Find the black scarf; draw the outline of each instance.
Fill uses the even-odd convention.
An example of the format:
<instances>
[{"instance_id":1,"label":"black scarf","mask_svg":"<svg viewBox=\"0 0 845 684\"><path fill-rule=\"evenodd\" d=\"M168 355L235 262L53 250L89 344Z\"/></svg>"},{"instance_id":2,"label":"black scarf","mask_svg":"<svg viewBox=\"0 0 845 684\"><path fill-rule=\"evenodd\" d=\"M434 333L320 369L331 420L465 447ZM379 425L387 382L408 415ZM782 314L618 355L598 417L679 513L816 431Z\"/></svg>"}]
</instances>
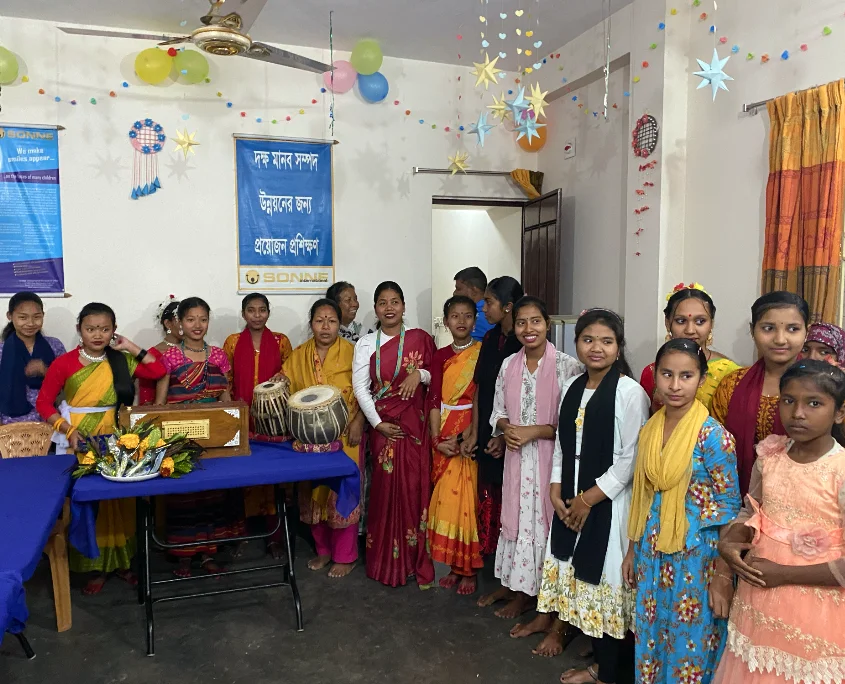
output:
<instances>
[{"instance_id":1,"label":"black scarf","mask_svg":"<svg viewBox=\"0 0 845 684\"><path fill-rule=\"evenodd\" d=\"M484 337L476 366L474 378L477 386L478 418L478 435L475 456L479 464L479 481L500 486L503 480L504 458L495 459L483 452L492 436L490 420L492 414L496 380L504 359L519 351L522 345L514 334L506 335L500 350L500 341L503 336L501 325L497 324Z\"/></svg>"},{"instance_id":2,"label":"black scarf","mask_svg":"<svg viewBox=\"0 0 845 684\"><path fill-rule=\"evenodd\" d=\"M561 493L563 500L574 499L577 494L595 486L596 480L613 465L615 426L615 400L620 374L615 364L601 382L585 408L578 483L574 481L576 453L576 420L588 378L587 372L580 376L571 384L562 401L558 427L558 434L563 457L562 464ZM557 515L553 517L550 550L557 560L568 561L571 557L576 579L595 585L600 583L607 549L612 518L612 500L606 499L592 507L582 530L576 547L577 533L567 528Z\"/></svg>"},{"instance_id":3,"label":"black scarf","mask_svg":"<svg viewBox=\"0 0 845 684\"><path fill-rule=\"evenodd\" d=\"M40 389L44 377L40 376L31 377L26 375L25 368L31 360L40 359L48 367L55 359L55 354L47 341L40 332L36 334L32 355L24 343L13 331L3 344L0 360L0 414L12 417L24 416L33 409L27 397L27 388Z\"/></svg>"}]
</instances>

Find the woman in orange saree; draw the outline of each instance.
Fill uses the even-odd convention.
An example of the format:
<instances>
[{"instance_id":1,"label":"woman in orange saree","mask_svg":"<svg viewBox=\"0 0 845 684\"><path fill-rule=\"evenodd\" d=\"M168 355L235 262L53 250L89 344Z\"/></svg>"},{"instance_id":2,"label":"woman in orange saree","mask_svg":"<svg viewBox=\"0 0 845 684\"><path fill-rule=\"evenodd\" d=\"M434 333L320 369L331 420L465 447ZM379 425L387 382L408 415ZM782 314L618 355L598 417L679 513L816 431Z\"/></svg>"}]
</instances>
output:
<instances>
[{"instance_id":1,"label":"woman in orange saree","mask_svg":"<svg viewBox=\"0 0 845 684\"><path fill-rule=\"evenodd\" d=\"M470 596L477 588L476 570L483 567L477 520L478 496L478 463L473 457L462 455L461 446L465 432L472 429L472 406L476 389L474 374L481 346L471 336L476 316L475 302L464 296L454 296L444 304L444 320L453 337L453 342L435 353L432 362L432 377L428 400L432 450L432 480L434 488L429 509L428 538L432 559L450 566L450 574L440 580L440 586L448 589L458 585L457 594Z\"/></svg>"}]
</instances>

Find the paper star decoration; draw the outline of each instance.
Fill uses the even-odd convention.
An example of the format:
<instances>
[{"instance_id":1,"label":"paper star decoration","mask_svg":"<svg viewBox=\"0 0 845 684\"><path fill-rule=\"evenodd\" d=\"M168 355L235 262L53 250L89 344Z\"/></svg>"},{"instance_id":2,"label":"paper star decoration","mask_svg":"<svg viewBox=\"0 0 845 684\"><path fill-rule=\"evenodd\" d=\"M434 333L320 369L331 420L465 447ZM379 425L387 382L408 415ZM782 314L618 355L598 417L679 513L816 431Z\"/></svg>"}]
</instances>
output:
<instances>
[{"instance_id":1,"label":"paper star decoration","mask_svg":"<svg viewBox=\"0 0 845 684\"><path fill-rule=\"evenodd\" d=\"M172 139L176 144L174 151L182 151L186 159L189 153L195 153L192 147L201 144L194 140L196 133L188 133L187 128L183 131L177 131L177 137Z\"/></svg>"},{"instance_id":2,"label":"paper star decoration","mask_svg":"<svg viewBox=\"0 0 845 684\"><path fill-rule=\"evenodd\" d=\"M527 99L536 116L540 116L544 115L544 107L549 105L544 99L548 92L548 91L541 93L539 84L538 83L531 86L531 95Z\"/></svg>"},{"instance_id":3,"label":"paper star decoration","mask_svg":"<svg viewBox=\"0 0 845 684\"><path fill-rule=\"evenodd\" d=\"M505 103L513 118L516 122L520 121L524 112L531 107L524 97L524 87L521 86L515 97Z\"/></svg>"},{"instance_id":4,"label":"paper star decoration","mask_svg":"<svg viewBox=\"0 0 845 684\"><path fill-rule=\"evenodd\" d=\"M454 156L448 157L450 164L448 168L451 170L451 175L455 175L459 171L466 173L469 166L468 162L469 154L466 152L457 151Z\"/></svg>"},{"instance_id":5,"label":"paper star decoration","mask_svg":"<svg viewBox=\"0 0 845 684\"><path fill-rule=\"evenodd\" d=\"M494 85L498 83L496 79L495 68L496 63L499 57L497 56L490 62L489 55L485 52L485 61L482 63L473 63L475 69L470 73L477 77L475 88L483 83L486 91L491 81Z\"/></svg>"},{"instance_id":6,"label":"paper star decoration","mask_svg":"<svg viewBox=\"0 0 845 684\"><path fill-rule=\"evenodd\" d=\"M533 137L540 137L536 129L546 126L546 124L538 123L535 117L526 116L521 124L515 130L518 132L517 141L526 135L528 139L529 144Z\"/></svg>"},{"instance_id":7,"label":"paper star decoration","mask_svg":"<svg viewBox=\"0 0 845 684\"><path fill-rule=\"evenodd\" d=\"M699 76L702 80L698 87L699 90L709 84L712 89L712 93L713 101L715 101L718 89L729 91L724 82L734 80L722 70L730 58L730 55L721 60L716 49L714 47L712 62L708 64L698 58L697 61L701 68L701 71L694 72L694 75Z\"/></svg>"},{"instance_id":8,"label":"paper star decoration","mask_svg":"<svg viewBox=\"0 0 845 684\"><path fill-rule=\"evenodd\" d=\"M504 98L504 93L501 93L500 99L497 100L493 94L494 105L488 105L487 108L492 110L494 118L498 118L503 121L511 117L511 112Z\"/></svg>"},{"instance_id":9,"label":"paper star decoration","mask_svg":"<svg viewBox=\"0 0 845 684\"><path fill-rule=\"evenodd\" d=\"M484 145L484 138L494 126L487 123L487 113L485 112L480 113L476 123L471 123L468 132L470 134L479 136L477 144L483 147Z\"/></svg>"}]
</instances>

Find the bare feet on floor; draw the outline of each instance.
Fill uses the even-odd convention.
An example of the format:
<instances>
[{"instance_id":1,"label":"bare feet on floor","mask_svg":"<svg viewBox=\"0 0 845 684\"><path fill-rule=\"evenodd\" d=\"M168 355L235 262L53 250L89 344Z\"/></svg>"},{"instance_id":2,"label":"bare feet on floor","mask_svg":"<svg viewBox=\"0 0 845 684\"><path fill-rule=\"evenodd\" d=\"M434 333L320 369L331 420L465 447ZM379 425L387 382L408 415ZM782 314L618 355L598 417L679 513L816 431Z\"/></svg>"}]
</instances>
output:
<instances>
[{"instance_id":1,"label":"bare feet on floor","mask_svg":"<svg viewBox=\"0 0 845 684\"><path fill-rule=\"evenodd\" d=\"M576 630L569 628L561 621L556 619L555 623L537 647L531 653L544 657L554 657L561 654L576 636Z\"/></svg>"},{"instance_id":2,"label":"bare feet on floor","mask_svg":"<svg viewBox=\"0 0 845 684\"><path fill-rule=\"evenodd\" d=\"M478 607L487 607L492 605L499 601L512 599L514 592L505 587L501 587L490 593L481 596L477 602Z\"/></svg>"},{"instance_id":3,"label":"bare feet on floor","mask_svg":"<svg viewBox=\"0 0 845 684\"><path fill-rule=\"evenodd\" d=\"M106 576L104 573L100 573L91 578L83 589L83 594L89 596L97 595L101 592L106 581Z\"/></svg>"},{"instance_id":4,"label":"bare feet on floor","mask_svg":"<svg viewBox=\"0 0 845 684\"><path fill-rule=\"evenodd\" d=\"M316 571L320 570L326 567L331 561L331 556L327 555L320 555L308 561L307 566L309 570Z\"/></svg>"},{"instance_id":5,"label":"bare feet on floor","mask_svg":"<svg viewBox=\"0 0 845 684\"><path fill-rule=\"evenodd\" d=\"M449 574L439 580L439 584L441 588L450 589L456 586L460 580L460 578L455 572L450 572Z\"/></svg>"},{"instance_id":6,"label":"bare feet on floor","mask_svg":"<svg viewBox=\"0 0 845 684\"><path fill-rule=\"evenodd\" d=\"M267 550L268 552L274 560L281 560L283 556L283 552L284 550L281 543L275 541L271 541L267 546Z\"/></svg>"},{"instance_id":7,"label":"bare feet on floor","mask_svg":"<svg viewBox=\"0 0 845 684\"><path fill-rule=\"evenodd\" d=\"M357 565L356 561L351 563L334 563L328 573L328 578L337 579L347 576Z\"/></svg>"},{"instance_id":8,"label":"bare feet on floor","mask_svg":"<svg viewBox=\"0 0 845 684\"><path fill-rule=\"evenodd\" d=\"M515 592L512 597L505 606L495 611L495 615L501 618L508 619L514 619L531 609L536 605L536 598L527 595L521 592Z\"/></svg>"},{"instance_id":9,"label":"bare feet on floor","mask_svg":"<svg viewBox=\"0 0 845 684\"><path fill-rule=\"evenodd\" d=\"M457 590L457 594L465 596L475 593L477 586L477 578L474 576L466 576L461 578Z\"/></svg>"},{"instance_id":10,"label":"bare feet on floor","mask_svg":"<svg viewBox=\"0 0 845 684\"><path fill-rule=\"evenodd\" d=\"M560 677L561 684L592 684L597 683L602 684L599 679L596 666L594 665L585 668L573 668L564 672Z\"/></svg>"},{"instance_id":11,"label":"bare feet on floor","mask_svg":"<svg viewBox=\"0 0 845 684\"><path fill-rule=\"evenodd\" d=\"M526 623L517 623L510 631L511 638L524 638L537 633L544 633L548 631L551 626L553 619L553 615L546 613L538 613L532 620Z\"/></svg>"}]
</instances>

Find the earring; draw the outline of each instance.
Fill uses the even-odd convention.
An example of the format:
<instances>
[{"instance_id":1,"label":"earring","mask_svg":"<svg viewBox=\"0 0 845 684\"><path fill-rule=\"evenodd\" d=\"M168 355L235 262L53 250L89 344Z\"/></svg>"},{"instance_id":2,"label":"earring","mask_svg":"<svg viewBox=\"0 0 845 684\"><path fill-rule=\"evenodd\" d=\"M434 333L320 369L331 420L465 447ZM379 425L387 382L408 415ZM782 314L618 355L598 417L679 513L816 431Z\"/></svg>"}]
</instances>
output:
<instances>
[{"instance_id":1,"label":"earring","mask_svg":"<svg viewBox=\"0 0 845 684\"><path fill-rule=\"evenodd\" d=\"M711 330L706 341L706 346L709 347L713 344L713 335L712 330Z\"/></svg>"},{"instance_id":2,"label":"earring","mask_svg":"<svg viewBox=\"0 0 845 684\"><path fill-rule=\"evenodd\" d=\"M668 332L667 333L665 337L665 341L667 342L672 339L672 334Z\"/></svg>"},{"instance_id":3,"label":"earring","mask_svg":"<svg viewBox=\"0 0 845 684\"><path fill-rule=\"evenodd\" d=\"M166 328L166 334L171 334L171 332L172 332L170 328Z\"/></svg>"},{"instance_id":4,"label":"earring","mask_svg":"<svg viewBox=\"0 0 845 684\"><path fill-rule=\"evenodd\" d=\"M183 329L180 325L179 331L179 335L182 336L184 334Z\"/></svg>"}]
</instances>

